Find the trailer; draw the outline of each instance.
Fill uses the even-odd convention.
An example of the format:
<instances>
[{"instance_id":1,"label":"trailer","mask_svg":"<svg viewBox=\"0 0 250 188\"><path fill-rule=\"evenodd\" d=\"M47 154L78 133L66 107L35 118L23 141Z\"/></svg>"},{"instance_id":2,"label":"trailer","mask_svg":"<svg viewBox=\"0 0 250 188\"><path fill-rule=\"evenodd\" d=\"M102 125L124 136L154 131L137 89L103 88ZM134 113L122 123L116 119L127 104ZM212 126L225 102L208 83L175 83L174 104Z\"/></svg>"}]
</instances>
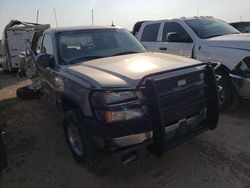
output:
<instances>
[{"instance_id":1,"label":"trailer","mask_svg":"<svg viewBox=\"0 0 250 188\"><path fill-rule=\"evenodd\" d=\"M34 35L34 33L41 31L42 32L46 29L50 28L50 24L39 24L35 23L23 22L16 20L11 20L9 24L7 24L4 30L2 40L3 58L2 67L4 71L11 72L17 70L19 67L19 54L21 51L25 51L26 47L26 43L27 41L31 41Z\"/></svg>"}]
</instances>

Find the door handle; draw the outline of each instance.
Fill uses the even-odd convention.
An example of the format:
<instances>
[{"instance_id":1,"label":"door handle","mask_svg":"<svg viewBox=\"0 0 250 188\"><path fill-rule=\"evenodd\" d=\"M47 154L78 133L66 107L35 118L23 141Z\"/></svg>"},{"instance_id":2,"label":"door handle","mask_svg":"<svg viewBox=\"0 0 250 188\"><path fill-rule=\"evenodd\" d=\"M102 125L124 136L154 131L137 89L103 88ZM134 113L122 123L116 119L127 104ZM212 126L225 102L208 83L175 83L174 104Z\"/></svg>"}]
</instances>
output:
<instances>
[{"instance_id":1,"label":"door handle","mask_svg":"<svg viewBox=\"0 0 250 188\"><path fill-rule=\"evenodd\" d=\"M160 47L159 50L165 50L166 52L167 48L165 47Z\"/></svg>"}]
</instances>

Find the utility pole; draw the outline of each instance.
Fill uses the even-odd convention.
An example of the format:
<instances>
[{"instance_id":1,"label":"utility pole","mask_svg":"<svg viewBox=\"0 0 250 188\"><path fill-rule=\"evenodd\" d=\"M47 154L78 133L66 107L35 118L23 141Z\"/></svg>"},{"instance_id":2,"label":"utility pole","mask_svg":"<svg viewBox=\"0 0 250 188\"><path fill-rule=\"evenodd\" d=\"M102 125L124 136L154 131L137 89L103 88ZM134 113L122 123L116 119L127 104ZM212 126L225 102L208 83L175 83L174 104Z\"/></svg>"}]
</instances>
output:
<instances>
[{"instance_id":1,"label":"utility pole","mask_svg":"<svg viewBox=\"0 0 250 188\"><path fill-rule=\"evenodd\" d=\"M38 24L39 12L39 10L37 10L36 20L36 24Z\"/></svg>"},{"instance_id":2,"label":"utility pole","mask_svg":"<svg viewBox=\"0 0 250 188\"><path fill-rule=\"evenodd\" d=\"M56 12L55 6L53 9L54 13L55 23L56 21L56 27L58 27L57 17Z\"/></svg>"},{"instance_id":3,"label":"utility pole","mask_svg":"<svg viewBox=\"0 0 250 188\"><path fill-rule=\"evenodd\" d=\"M243 18L242 14L240 17L240 21L242 21L242 16Z\"/></svg>"},{"instance_id":4,"label":"utility pole","mask_svg":"<svg viewBox=\"0 0 250 188\"><path fill-rule=\"evenodd\" d=\"M92 26L94 26L94 13L92 8L91 19L92 17Z\"/></svg>"}]
</instances>

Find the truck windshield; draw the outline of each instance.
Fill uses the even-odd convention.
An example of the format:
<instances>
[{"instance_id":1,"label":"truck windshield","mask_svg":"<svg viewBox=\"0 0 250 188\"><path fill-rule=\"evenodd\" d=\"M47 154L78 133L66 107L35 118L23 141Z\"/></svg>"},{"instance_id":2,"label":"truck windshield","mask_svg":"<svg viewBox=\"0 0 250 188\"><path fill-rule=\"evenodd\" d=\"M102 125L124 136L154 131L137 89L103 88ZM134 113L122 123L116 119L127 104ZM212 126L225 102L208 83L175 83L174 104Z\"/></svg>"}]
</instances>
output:
<instances>
[{"instance_id":1,"label":"truck windshield","mask_svg":"<svg viewBox=\"0 0 250 188\"><path fill-rule=\"evenodd\" d=\"M112 56L129 54L134 53L145 52L146 50L129 32L124 29L119 29L114 28L110 29L91 29L71 31L67 31L58 33L57 38L57 42L59 57L63 62L63 64L71 64L76 63L81 61L85 61L98 58L102 58Z\"/></svg>"},{"instance_id":2,"label":"truck windshield","mask_svg":"<svg viewBox=\"0 0 250 188\"><path fill-rule=\"evenodd\" d=\"M233 34L239 34L239 31L234 28L225 22L220 20L214 19L194 19L192 20L187 20L185 21L191 28L200 38L205 39L214 37L219 36Z\"/></svg>"}]
</instances>

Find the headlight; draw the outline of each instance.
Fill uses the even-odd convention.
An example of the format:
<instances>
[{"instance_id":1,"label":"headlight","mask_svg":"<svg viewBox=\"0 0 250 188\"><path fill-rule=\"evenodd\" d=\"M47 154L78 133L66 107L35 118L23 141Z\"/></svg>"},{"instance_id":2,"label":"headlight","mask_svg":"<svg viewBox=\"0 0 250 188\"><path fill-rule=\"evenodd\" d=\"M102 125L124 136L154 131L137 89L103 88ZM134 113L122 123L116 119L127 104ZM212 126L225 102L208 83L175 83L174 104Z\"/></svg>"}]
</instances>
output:
<instances>
[{"instance_id":1,"label":"headlight","mask_svg":"<svg viewBox=\"0 0 250 188\"><path fill-rule=\"evenodd\" d=\"M250 77L250 57L248 57L246 58L239 63L234 69L232 72L233 74L243 77Z\"/></svg>"},{"instance_id":2,"label":"headlight","mask_svg":"<svg viewBox=\"0 0 250 188\"><path fill-rule=\"evenodd\" d=\"M112 122L128 120L133 119L140 118L144 116L144 113L143 108L127 108L129 107L125 104L129 104L126 102L131 102L135 101L139 102L139 99L143 96L141 92L127 91L116 92L114 91L108 91L100 92L102 91L98 91L93 93L91 97L92 103L95 113L99 120L105 121L106 123L110 123ZM120 108L116 110L111 110L107 107L110 107L115 106Z\"/></svg>"},{"instance_id":3,"label":"headlight","mask_svg":"<svg viewBox=\"0 0 250 188\"><path fill-rule=\"evenodd\" d=\"M116 103L120 101L124 101L129 100L137 99L136 93L134 92L128 91L124 91L126 92L107 92L103 93L104 95L105 101L107 104Z\"/></svg>"}]
</instances>

